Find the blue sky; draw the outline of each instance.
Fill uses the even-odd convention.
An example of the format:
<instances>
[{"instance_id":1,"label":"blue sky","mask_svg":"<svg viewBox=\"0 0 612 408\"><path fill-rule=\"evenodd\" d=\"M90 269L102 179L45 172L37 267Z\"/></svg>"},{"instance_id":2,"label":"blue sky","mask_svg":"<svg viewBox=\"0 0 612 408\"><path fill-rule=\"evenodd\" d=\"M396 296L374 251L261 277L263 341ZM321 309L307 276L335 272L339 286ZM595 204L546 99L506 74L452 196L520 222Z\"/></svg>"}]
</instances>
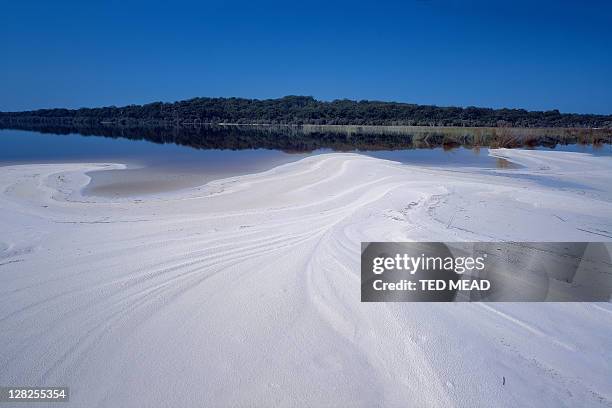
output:
<instances>
[{"instance_id":1,"label":"blue sky","mask_svg":"<svg viewBox=\"0 0 612 408\"><path fill-rule=\"evenodd\" d=\"M612 2L608 1L453 1L421 0L361 2L353 1L231 1L169 2L91 1L2 2L0 16L0 111L55 107L101 106L176 100L199 96L234 96L266 99L290 94L309 95L326 100L341 98L387 100L439 105L517 107L536 110L557 109L566 112L612 113Z\"/></svg>"}]
</instances>

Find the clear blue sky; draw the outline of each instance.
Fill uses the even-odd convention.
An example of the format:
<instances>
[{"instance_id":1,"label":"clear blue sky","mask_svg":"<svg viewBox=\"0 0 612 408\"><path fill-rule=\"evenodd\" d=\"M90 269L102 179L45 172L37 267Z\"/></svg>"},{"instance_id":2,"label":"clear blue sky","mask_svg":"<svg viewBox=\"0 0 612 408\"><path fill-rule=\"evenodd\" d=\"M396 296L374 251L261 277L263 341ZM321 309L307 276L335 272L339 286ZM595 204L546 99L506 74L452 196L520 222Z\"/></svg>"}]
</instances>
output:
<instances>
[{"instance_id":1,"label":"clear blue sky","mask_svg":"<svg viewBox=\"0 0 612 408\"><path fill-rule=\"evenodd\" d=\"M70 107L116 105L176 100L199 96L236 96L265 99L290 94L309 95L326 100L341 98L388 100L440 105L514 107L541 110L557 108L563 112L612 113L612 1L454 1L420 0L359 2L355 1L202 1L198 2L60 1L2 1L0 5L0 111L21 110L48 107Z\"/></svg>"}]
</instances>

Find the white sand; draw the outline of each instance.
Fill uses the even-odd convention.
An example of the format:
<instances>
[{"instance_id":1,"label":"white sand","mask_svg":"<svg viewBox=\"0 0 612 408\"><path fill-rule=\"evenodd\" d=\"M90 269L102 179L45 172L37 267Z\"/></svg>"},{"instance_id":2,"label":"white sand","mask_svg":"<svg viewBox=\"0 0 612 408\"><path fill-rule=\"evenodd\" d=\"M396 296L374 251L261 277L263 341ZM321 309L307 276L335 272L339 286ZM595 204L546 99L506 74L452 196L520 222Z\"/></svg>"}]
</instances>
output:
<instances>
[{"instance_id":1,"label":"white sand","mask_svg":"<svg viewBox=\"0 0 612 408\"><path fill-rule=\"evenodd\" d=\"M0 168L0 385L70 385L72 407L364 406L419 407L612 406L612 308L610 303L360 304L359 242L385 240L612 240L612 159L575 153L501 150L494 152L529 167L516 170L425 169L352 154L332 154L312 157L258 174L215 181L198 189L162 194L146 200L83 198L79 191L89 180L85 172L122 166L93 164L26 165Z\"/></svg>"}]
</instances>

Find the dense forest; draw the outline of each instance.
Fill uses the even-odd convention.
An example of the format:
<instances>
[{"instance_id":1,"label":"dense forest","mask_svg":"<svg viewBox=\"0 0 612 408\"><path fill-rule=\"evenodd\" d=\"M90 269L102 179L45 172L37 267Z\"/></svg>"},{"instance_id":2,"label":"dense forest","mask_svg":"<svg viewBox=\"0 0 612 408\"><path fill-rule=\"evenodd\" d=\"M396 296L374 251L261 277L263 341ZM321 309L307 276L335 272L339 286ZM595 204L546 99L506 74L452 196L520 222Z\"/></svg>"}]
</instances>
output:
<instances>
[{"instance_id":1,"label":"dense forest","mask_svg":"<svg viewBox=\"0 0 612 408\"><path fill-rule=\"evenodd\" d=\"M303 96L287 96L279 99L209 98L197 98L171 103L158 102L142 105L115 107L68 109L47 109L19 112L0 112L0 124L4 127L26 123L76 125L114 124L118 125L151 126L216 124L230 123L243 124L384 125L426 126L491 127L505 127L540 128L545 127L574 128L612 128L612 115L573 114L561 113L557 110L547 111L529 111L522 109L495 109L472 107L443 107L392 102L337 100L326 102Z\"/></svg>"}]
</instances>

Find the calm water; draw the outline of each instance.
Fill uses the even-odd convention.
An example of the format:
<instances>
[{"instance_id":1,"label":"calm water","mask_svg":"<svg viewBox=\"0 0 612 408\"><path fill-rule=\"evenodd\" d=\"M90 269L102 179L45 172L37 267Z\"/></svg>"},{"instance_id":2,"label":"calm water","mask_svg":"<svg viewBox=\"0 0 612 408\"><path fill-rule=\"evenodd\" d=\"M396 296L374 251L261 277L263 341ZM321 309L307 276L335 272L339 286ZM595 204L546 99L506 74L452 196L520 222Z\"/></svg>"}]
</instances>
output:
<instances>
[{"instance_id":1,"label":"calm water","mask_svg":"<svg viewBox=\"0 0 612 408\"><path fill-rule=\"evenodd\" d=\"M309 156L334 151L330 148L317 148L309 151L291 152L276 149L248 148L240 150L222 149L201 149L170 143L156 143L146 140L137 140L118 137L84 136L77 134L57 134L15 130L0 130L0 165L26 163L79 162L116 162L129 164L129 170L122 172L121 178L115 177L118 171L92 172L92 181L85 192L90 194L119 196L135 195L200 185L213 179L262 171ZM487 148L447 148L437 147L429 149L383 150L344 150L405 163L429 166L452 166L490 168L500 168L513 167L507 161L489 157ZM567 151L577 151L600 155L612 155L610 144L597 147L582 145L558 145L557 149Z\"/></svg>"},{"instance_id":2,"label":"calm water","mask_svg":"<svg viewBox=\"0 0 612 408\"><path fill-rule=\"evenodd\" d=\"M136 140L95 136L45 134L27 131L0 130L0 165L26 163L83 162L107 162L128 164L128 170L114 170L89 173L93 180L84 192L93 195L116 196L139 195L200 185L214 179L263 171L285 163L298 160L309 155L304 153L291 154L276 150L258 149L230 150L208 149L204 150L173 144L159 144L144 140ZM121 178L114 177L121 171Z\"/></svg>"}]
</instances>

